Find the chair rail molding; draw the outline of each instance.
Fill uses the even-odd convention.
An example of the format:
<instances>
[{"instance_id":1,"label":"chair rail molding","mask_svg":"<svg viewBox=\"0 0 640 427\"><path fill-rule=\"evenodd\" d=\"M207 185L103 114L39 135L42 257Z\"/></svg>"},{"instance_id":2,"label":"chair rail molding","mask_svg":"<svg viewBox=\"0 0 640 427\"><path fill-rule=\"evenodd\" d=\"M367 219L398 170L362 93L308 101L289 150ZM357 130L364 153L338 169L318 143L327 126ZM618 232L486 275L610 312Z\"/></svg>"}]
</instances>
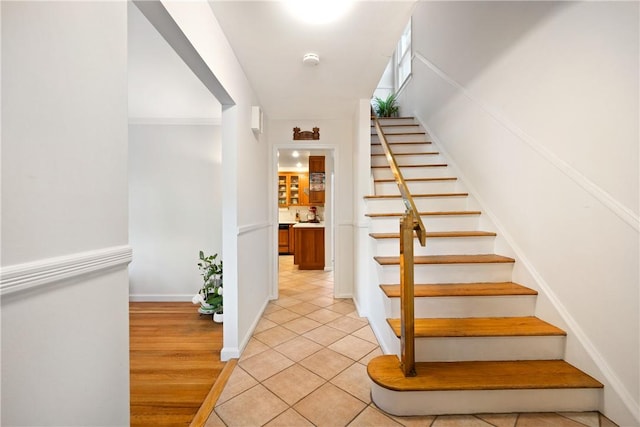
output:
<instances>
[{"instance_id":1,"label":"chair rail molding","mask_svg":"<svg viewBox=\"0 0 640 427\"><path fill-rule=\"evenodd\" d=\"M132 261L132 250L130 246L122 245L83 252L57 257L43 259L31 262L2 267L0 275L0 295L4 296L18 293L33 289L47 286L63 280L103 271L118 267L124 267Z\"/></svg>"}]
</instances>

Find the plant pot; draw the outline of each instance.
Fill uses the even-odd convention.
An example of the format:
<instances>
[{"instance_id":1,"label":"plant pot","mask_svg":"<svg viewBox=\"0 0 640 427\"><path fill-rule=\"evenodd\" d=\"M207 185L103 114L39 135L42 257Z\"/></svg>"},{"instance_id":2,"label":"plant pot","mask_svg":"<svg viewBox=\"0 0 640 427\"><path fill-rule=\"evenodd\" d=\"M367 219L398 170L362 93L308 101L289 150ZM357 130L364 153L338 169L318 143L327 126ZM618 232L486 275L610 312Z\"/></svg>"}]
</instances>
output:
<instances>
[{"instance_id":1,"label":"plant pot","mask_svg":"<svg viewBox=\"0 0 640 427\"><path fill-rule=\"evenodd\" d=\"M212 306L207 304L206 305L202 305L198 308L198 312L201 314L207 314L205 315L214 314L215 310L216 309Z\"/></svg>"},{"instance_id":2,"label":"plant pot","mask_svg":"<svg viewBox=\"0 0 640 427\"><path fill-rule=\"evenodd\" d=\"M223 313L214 313L213 316L213 321L217 323L222 323L223 321Z\"/></svg>"}]
</instances>

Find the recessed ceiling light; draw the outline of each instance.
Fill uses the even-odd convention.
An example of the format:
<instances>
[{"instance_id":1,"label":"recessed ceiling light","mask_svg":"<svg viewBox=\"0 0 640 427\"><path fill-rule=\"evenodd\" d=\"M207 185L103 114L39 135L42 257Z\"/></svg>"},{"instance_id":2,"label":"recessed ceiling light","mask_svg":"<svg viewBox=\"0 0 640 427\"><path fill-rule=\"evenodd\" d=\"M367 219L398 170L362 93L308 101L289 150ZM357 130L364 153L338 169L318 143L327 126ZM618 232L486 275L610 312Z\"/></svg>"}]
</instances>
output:
<instances>
[{"instance_id":1,"label":"recessed ceiling light","mask_svg":"<svg viewBox=\"0 0 640 427\"><path fill-rule=\"evenodd\" d=\"M302 166L301 162L299 162L295 165L299 168L303 167Z\"/></svg>"},{"instance_id":2,"label":"recessed ceiling light","mask_svg":"<svg viewBox=\"0 0 640 427\"><path fill-rule=\"evenodd\" d=\"M347 13L351 7L353 2L348 0L286 0L285 5L293 15L297 19L310 24L323 24L335 21Z\"/></svg>"},{"instance_id":3,"label":"recessed ceiling light","mask_svg":"<svg viewBox=\"0 0 640 427\"><path fill-rule=\"evenodd\" d=\"M292 153L292 157L296 158L299 157L299 152L297 151L293 151Z\"/></svg>"}]
</instances>

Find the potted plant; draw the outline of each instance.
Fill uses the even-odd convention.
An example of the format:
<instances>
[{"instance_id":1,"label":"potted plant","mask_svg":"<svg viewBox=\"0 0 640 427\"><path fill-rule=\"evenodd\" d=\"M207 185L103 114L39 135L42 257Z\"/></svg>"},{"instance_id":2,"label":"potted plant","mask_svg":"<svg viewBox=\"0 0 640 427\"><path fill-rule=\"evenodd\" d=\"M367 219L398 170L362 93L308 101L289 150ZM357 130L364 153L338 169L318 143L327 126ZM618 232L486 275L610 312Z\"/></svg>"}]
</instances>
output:
<instances>
[{"instance_id":1,"label":"potted plant","mask_svg":"<svg viewBox=\"0 0 640 427\"><path fill-rule=\"evenodd\" d=\"M397 94L390 93L385 100L378 97L374 97L374 106L376 113L379 117L397 117L399 110L397 103Z\"/></svg>"},{"instance_id":2,"label":"potted plant","mask_svg":"<svg viewBox=\"0 0 640 427\"><path fill-rule=\"evenodd\" d=\"M214 314L214 321L222 321L223 307L223 288L222 284L223 270L222 260L216 261L219 254L205 256L203 251L200 251L198 264L203 280L203 284L201 288L191 301L195 304L199 304L198 312L202 314Z\"/></svg>"}]
</instances>

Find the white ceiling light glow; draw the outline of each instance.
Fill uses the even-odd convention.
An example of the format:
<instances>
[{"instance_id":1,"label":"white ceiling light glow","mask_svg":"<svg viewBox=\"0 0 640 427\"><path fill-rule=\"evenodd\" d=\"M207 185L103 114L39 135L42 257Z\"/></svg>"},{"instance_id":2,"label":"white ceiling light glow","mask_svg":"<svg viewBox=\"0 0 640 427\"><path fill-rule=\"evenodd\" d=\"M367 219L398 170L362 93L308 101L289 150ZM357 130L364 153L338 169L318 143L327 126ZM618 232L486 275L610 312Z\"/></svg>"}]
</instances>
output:
<instances>
[{"instance_id":1,"label":"white ceiling light glow","mask_svg":"<svg viewBox=\"0 0 640 427\"><path fill-rule=\"evenodd\" d=\"M283 3L295 18L300 20L309 24L326 24L337 20L346 14L351 7L353 2L348 0L288 0Z\"/></svg>"}]
</instances>

